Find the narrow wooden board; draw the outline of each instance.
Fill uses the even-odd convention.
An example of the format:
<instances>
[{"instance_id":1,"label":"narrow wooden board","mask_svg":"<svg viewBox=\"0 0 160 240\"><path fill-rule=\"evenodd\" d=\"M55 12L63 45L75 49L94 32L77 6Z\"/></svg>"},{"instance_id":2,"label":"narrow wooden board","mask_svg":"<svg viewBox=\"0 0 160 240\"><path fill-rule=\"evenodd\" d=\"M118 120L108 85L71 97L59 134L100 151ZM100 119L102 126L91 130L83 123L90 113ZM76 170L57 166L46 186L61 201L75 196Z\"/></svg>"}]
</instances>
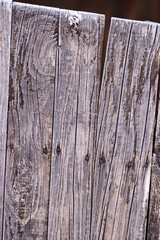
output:
<instances>
[{"instance_id":1,"label":"narrow wooden board","mask_svg":"<svg viewBox=\"0 0 160 240\"><path fill-rule=\"evenodd\" d=\"M155 239L159 240L160 238L160 78L159 80L159 84L157 89L158 93L157 106L156 125L155 131L154 142L153 150L152 165L151 183L150 190L150 200L149 209L148 226L146 239L149 240L155 240ZM159 65L159 72L160 70L160 40L159 42L159 47L157 52L157 56L158 60L157 61ZM159 40L160 38L160 25L158 25L157 33L159 36Z\"/></svg>"},{"instance_id":2,"label":"narrow wooden board","mask_svg":"<svg viewBox=\"0 0 160 240\"><path fill-rule=\"evenodd\" d=\"M5 172L6 149L7 127L8 104L9 80L9 71L10 53L10 49L11 27L11 23L12 5L12 1L10 0L0 0L0 239L2 239L2 232L3 226L2 228L3 220L3 214L4 194Z\"/></svg>"},{"instance_id":3,"label":"narrow wooden board","mask_svg":"<svg viewBox=\"0 0 160 240\"><path fill-rule=\"evenodd\" d=\"M111 24L110 33L107 51L99 103L99 111L96 149L97 153L95 167L93 195L91 239L123 240L126 239L145 239L149 192L153 139L157 94L158 78L159 72L157 50L159 42L159 34L157 34L157 24L133 21L129 21L113 18Z\"/></svg>"},{"instance_id":4,"label":"narrow wooden board","mask_svg":"<svg viewBox=\"0 0 160 240\"><path fill-rule=\"evenodd\" d=\"M12 33L10 75L9 100L9 113L8 132L7 155L6 178L5 204L4 221L4 240L11 240L23 239L27 240L36 239L43 240L47 239L48 208L49 200L49 192L50 170L52 143L52 122L54 98L54 92L56 69L56 58L58 38L58 32L59 10L31 5L15 3L13 5Z\"/></svg>"},{"instance_id":5,"label":"narrow wooden board","mask_svg":"<svg viewBox=\"0 0 160 240\"><path fill-rule=\"evenodd\" d=\"M95 150L95 140L97 121L97 106L99 93L101 62L101 52L103 44L104 19L103 15L90 14L81 12L67 11L62 10L59 23L59 45L57 67L55 91L54 119L53 138L50 195L49 218L49 224L48 239L52 240L57 239L90 239L90 230L92 215L91 216L92 196L92 186L93 170Z\"/></svg>"}]
</instances>

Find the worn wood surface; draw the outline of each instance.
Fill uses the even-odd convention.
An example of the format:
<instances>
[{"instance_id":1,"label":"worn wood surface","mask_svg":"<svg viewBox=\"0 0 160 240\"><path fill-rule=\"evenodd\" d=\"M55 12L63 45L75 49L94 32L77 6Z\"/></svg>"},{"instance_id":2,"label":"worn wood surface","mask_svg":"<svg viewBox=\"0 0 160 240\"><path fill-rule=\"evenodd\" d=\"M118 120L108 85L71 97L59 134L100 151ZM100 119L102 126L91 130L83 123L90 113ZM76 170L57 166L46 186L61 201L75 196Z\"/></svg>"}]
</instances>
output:
<instances>
[{"instance_id":1,"label":"worn wood surface","mask_svg":"<svg viewBox=\"0 0 160 240\"><path fill-rule=\"evenodd\" d=\"M159 152L158 155L154 154L152 162L151 188L150 195L149 215L148 224L147 235L146 239L149 240L155 240L155 239L159 240L160 238L160 173L159 156Z\"/></svg>"},{"instance_id":2,"label":"worn wood surface","mask_svg":"<svg viewBox=\"0 0 160 240\"><path fill-rule=\"evenodd\" d=\"M157 107L156 124L154 140L152 163L151 186L150 189L150 196L149 213L147 237L146 239L149 240L153 240L155 239L160 240L160 81L159 79L159 83L157 91L158 91L158 96ZM158 59L157 61L159 65L159 70L160 68L160 41L159 44L159 50L157 53ZM159 35L159 40L160 38L160 27L158 24L157 34Z\"/></svg>"},{"instance_id":3,"label":"worn wood surface","mask_svg":"<svg viewBox=\"0 0 160 240\"><path fill-rule=\"evenodd\" d=\"M96 151L97 150L95 167L93 197L92 222L92 230L91 239L115 239L145 239L149 192L153 138L157 95L158 77L159 71L157 57L157 50L159 42L159 35L157 32L157 24L123 20L117 19L112 19L105 66L104 67L104 73L100 95Z\"/></svg>"},{"instance_id":4,"label":"worn wood surface","mask_svg":"<svg viewBox=\"0 0 160 240\"><path fill-rule=\"evenodd\" d=\"M4 240L17 239L29 240L34 239L44 240L47 239L48 208L49 200L49 189L52 139L52 122L54 98L54 89L56 70L56 57L58 37L58 32L59 10L15 3L13 5L12 32L10 74L9 101L9 114L8 131L7 154L6 177L5 205L4 220Z\"/></svg>"},{"instance_id":5,"label":"worn wood surface","mask_svg":"<svg viewBox=\"0 0 160 240\"><path fill-rule=\"evenodd\" d=\"M160 153L160 106L159 93L160 27L157 23L135 21L112 18L104 66L103 76L101 83L102 61L102 51L104 32L104 16L102 15L43 7L26 4L14 3L12 9L12 2L0 0L0 141L0 235L3 240L24 240L40 239L59 240L64 239L89 240L160 239ZM12 36L11 33L11 12L12 16ZM11 40L11 55L10 52L10 38Z\"/></svg>"},{"instance_id":6,"label":"worn wood surface","mask_svg":"<svg viewBox=\"0 0 160 240\"><path fill-rule=\"evenodd\" d=\"M4 193L5 171L6 149L7 125L8 103L9 81L9 76L10 54L10 49L11 27L11 23L12 5L12 1L10 0L0 0L0 237L2 240L2 232L3 226L2 228L3 220L3 213Z\"/></svg>"},{"instance_id":7,"label":"worn wood surface","mask_svg":"<svg viewBox=\"0 0 160 240\"><path fill-rule=\"evenodd\" d=\"M92 216L91 212L92 200L92 186L93 170L95 150L95 141L97 118L97 108L100 80L101 59L104 25L104 16L70 11L61 11L59 25L59 48L57 54L57 69L55 89L55 103L54 107L52 159L50 195L49 224L48 239L90 239L90 229Z\"/></svg>"}]
</instances>

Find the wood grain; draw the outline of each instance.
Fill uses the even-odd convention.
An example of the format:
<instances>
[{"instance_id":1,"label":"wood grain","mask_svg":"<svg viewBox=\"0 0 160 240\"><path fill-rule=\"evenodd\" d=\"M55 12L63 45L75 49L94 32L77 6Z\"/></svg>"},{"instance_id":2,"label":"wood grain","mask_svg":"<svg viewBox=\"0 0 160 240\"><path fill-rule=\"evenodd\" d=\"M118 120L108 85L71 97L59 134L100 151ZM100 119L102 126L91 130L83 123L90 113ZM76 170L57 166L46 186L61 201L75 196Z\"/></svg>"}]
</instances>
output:
<instances>
[{"instance_id":1,"label":"wood grain","mask_svg":"<svg viewBox=\"0 0 160 240\"><path fill-rule=\"evenodd\" d=\"M9 100L9 114L8 131L7 154L6 178L5 199L4 226L4 240L11 240L23 239L27 240L36 239L43 240L47 239L48 208L49 198L50 167L51 161L52 139L52 122L54 98L54 92L56 69L56 58L58 38L58 32L59 10L48 8L15 3L13 5L12 32L10 75Z\"/></svg>"},{"instance_id":2,"label":"wood grain","mask_svg":"<svg viewBox=\"0 0 160 240\"><path fill-rule=\"evenodd\" d=\"M12 5L12 1L10 0L0 0L0 237L2 240L2 232L3 226L2 228L3 220L3 214L4 194L5 172L6 149L7 127L8 102L9 82L9 71L10 53L10 49L11 27L11 23Z\"/></svg>"},{"instance_id":3,"label":"wood grain","mask_svg":"<svg viewBox=\"0 0 160 240\"><path fill-rule=\"evenodd\" d=\"M160 239L160 104L159 92L160 88L159 76L160 64L160 25L150 22L142 22L112 18L104 66L103 77L101 83L102 61L102 50L104 34L104 15L95 14L36 6L27 4L15 3L0 0L0 153L0 237L4 240L30 240L34 239L45 240L105 240Z\"/></svg>"},{"instance_id":4,"label":"wood grain","mask_svg":"<svg viewBox=\"0 0 160 240\"><path fill-rule=\"evenodd\" d=\"M49 222L48 240L56 239L90 239L90 230L92 215L91 216L92 196L92 186L93 170L95 150L95 140L97 120L97 107L99 92L101 61L101 52L103 43L104 17L105 16L80 12L66 11L62 10L59 23L59 44L56 80L55 83L55 101L54 110L53 145L50 193Z\"/></svg>"},{"instance_id":5,"label":"wood grain","mask_svg":"<svg viewBox=\"0 0 160 240\"><path fill-rule=\"evenodd\" d=\"M151 182L150 201L149 210L148 225L148 229L146 239L151 240L157 239L158 240L160 239L160 172L159 159L156 154L153 156L152 165L152 169Z\"/></svg>"},{"instance_id":6,"label":"wood grain","mask_svg":"<svg viewBox=\"0 0 160 240\"><path fill-rule=\"evenodd\" d=\"M152 167L151 179L150 196L149 212L148 221L148 229L146 239L151 240L157 239L158 240L160 239L160 78L159 80L159 84L157 89L158 93L157 105L156 124L154 140L153 144L154 144L153 148ZM157 61L160 71L160 41L158 45L157 57ZM160 25L158 25L157 31L157 35L158 35L160 40Z\"/></svg>"},{"instance_id":7,"label":"wood grain","mask_svg":"<svg viewBox=\"0 0 160 240\"><path fill-rule=\"evenodd\" d=\"M105 64L99 103L98 125L96 149L97 153L95 167L93 197L92 220L92 226L91 239L105 239L109 240L124 239L145 239L149 192L153 139L155 117L157 96L157 92L159 69L157 58L157 50L159 43L159 34L157 34L157 24L122 20L113 18L111 23L110 32Z\"/></svg>"}]
</instances>

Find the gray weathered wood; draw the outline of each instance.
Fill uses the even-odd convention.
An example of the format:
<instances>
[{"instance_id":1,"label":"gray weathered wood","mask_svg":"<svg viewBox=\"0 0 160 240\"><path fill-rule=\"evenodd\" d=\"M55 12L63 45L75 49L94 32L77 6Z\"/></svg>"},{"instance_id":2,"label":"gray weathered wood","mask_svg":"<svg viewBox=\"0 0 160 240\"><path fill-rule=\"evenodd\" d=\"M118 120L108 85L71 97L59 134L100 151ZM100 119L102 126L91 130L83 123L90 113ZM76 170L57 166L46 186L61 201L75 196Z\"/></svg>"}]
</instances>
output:
<instances>
[{"instance_id":1,"label":"gray weathered wood","mask_svg":"<svg viewBox=\"0 0 160 240\"><path fill-rule=\"evenodd\" d=\"M160 239L160 104L159 95L160 27L157 23L135 21L112 18L103 75L101 84L102 53L104 26L104 15L57 9L17 3L13 3L12 32L11 36L11 22L12 2L0 0L0 157L0 237L4 240L29 240L33 239L48 240L72 239L79 240L111 240ZM9 81L9 65L10 67L10 84ZM11 40L11 56L10 53L10 38Z\"/></svg>"},{"instance_id":2,"label":"gray weathered wood","mask_svg":"<svg viewBox=\"0 0 160 240\"><path fill-rule=\"evenodd\" d=\"M3 226L2 228L3 220L3 212L4 192L5 170L6 148L7 126L8 103L9 81L9 69L10 53L10 49L11 27L11 21L12 5L12 1L10 0L0 0L0 237L2 240L2 232Z\"/></svg>"},{"instance_id":3,"label":"gray weathered wood","mask_svg":"<svg viewBox=\"0 0 160 240\"><path fill-rule=\"evenodd\" d=\"M52 122L55 78L56 70L56 57L58 37L58 32L59 10L31 5L13 3L12 33L10 73L9 102L9 114L8 131L7 154L6 177L5 200L4 225L4 231L3 240L14 240L23 239L27 240L36 239L43 240L47 239L48 206L49 200L49 191L50 169L52 142Z\"/></svg>"},{"instance_id":4,"label":"gray weathered wood","mask_svg":"<svg viewBox=\"0 0 160 240\"><path fill-rule=\"evenodd\" d=\"M96 156L94 180L93 193L92 220L92 224L91 239L105 239L109 240L124 239L145 239L150 179L154 126L156 107L158 79L159 70L157 60L157 50L159 42L159 34L157 34L157 24L122 20L113 18L111 24L110 32L101 90L100 94L98 124L96 149L97 153Z\"/></svg>"},{"instance_id":5,"label":"gray weathered wood","mask_svg":"<svg viewBox=\"0 0 160 240\"><path fill-rule=\"evenodd\" d=\"M61 11L59 26L59 49L57 53L57 68L55 90L55 96L53 138L50 195L49 220L49 224L48 239L52 240L55 239L90 239L90 230L92 215L91 216L92 196L92 184L95 148L95 140L97 120L97 108L100 80L101 58L101 53L103 42L104 20L104 16L100 15L69 11Z\"/></svg>"},{"instance_id":6,"label":"gray weathered wood","mask_svg":"<svg viewBox=\"0 0 160 240\"><path fill-rule=\"evenodd\" d=\"M156 154L153 155L152 166L151 184L150 197L149 213L148 224L148 228L147 235L146 239L151 240L155 240L155 239L159 240L160 238L160 171L159 154L159 150L158 153L158 157ZM157 147L156 150L158 150Z\"/></svg>"},{"instance_id":7,"label":"gray weathered wood","mask_svg":"<svg viewBox=\"0 0 160 240\"><path fill-rule=\"evenodd\" d=\"M157 90L158 92L157 110L157 114L155 136L153 149L152 168L151 180L150 195L149 215L148 221L148 225L147 238L145 239L152 240L156 240L154 239L160 240L160 94L160 78L159 80L159 85ZM158 58L157 62L159 70L160 70L160 40L159 42L159 46L157 54L157 58ZM159 36L159 40L160 38L160 27L158 24L158 28L157 33Z\"/></svg>"}]
</instances>

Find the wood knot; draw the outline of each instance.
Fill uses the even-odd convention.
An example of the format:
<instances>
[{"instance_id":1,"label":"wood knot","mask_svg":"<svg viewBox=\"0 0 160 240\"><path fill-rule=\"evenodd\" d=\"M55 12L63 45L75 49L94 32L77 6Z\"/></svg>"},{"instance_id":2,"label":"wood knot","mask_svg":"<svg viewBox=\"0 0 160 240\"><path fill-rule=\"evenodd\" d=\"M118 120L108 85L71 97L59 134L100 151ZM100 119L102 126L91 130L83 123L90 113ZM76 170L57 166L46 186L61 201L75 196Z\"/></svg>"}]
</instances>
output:
<instances>
[{"instance_id":1,"label":"wood knot","mask_svg":"<svg viewBox=\"0 0 160 240\"><path fill-rule=\"evenodd\" d=\"M59 156L61 152L60 144L58 144L56 150L56 151L58 155Z\"/></svg>"},{"instance_id":2,"label":"wood knot","mask_svg":"<svg viewBox=\"0 0 160 240\"><path fill-rule=\"evenodd\" d=\"M88 163L89 159L89 154L87 153L85 157L85 161L87 161Z\"/></svg>"},{"instance_id":3,"label":"wood knot","mask_svg":"<svg viewBox=\"0 0 160 240\"><path fill-rule=\"evenodd\" d=\"M103 153L99 159L99 163L101 164L105 164L106 162L104 155Z\"/></svg>"}]
</instances>

